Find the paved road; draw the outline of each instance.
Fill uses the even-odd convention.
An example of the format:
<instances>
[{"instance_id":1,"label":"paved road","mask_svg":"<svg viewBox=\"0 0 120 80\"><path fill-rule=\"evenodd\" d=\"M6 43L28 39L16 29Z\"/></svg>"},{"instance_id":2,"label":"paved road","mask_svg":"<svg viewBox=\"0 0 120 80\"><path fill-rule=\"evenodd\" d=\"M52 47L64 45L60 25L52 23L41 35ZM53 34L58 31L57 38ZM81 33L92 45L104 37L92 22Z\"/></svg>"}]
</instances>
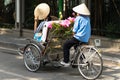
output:
<instances>
[{"instance_id":1,"label":"paved road","mask_svg":"<svg viewBox=\"0 0 120 80\"><path fill-rule=\"evenodd\" d=\"M84 80L77 70L78 69L74 69L70 67L68 68L61 68L57 69L49 66L47 66L44 68L43 68L37 72L36 73L30 72L24 67L23 61L23 57L18 55L17 53L16 55L16 51L12 50L11 50L0 48L0 55L1 53L0 60L0 80ZM96 80L120 80L120 69L119 65L118 65L113 62L108 61L104 61L104 69L102 75Z\"/></svg>"}]
</instances>

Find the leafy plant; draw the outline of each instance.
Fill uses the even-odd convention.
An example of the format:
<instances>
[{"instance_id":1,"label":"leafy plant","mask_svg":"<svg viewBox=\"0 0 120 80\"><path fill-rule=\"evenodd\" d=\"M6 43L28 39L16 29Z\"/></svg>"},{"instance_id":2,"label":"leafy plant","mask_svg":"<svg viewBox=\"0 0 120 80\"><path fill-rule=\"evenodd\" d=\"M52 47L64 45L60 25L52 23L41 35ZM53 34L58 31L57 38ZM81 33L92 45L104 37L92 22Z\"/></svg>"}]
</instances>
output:
<instances>
[{"instance_id":1,"label":"leafy plant","mask_svg":"<svg viewBox=\"0 0 120 80\"><path fill-rule=\"evenodd\" d=\"M49 26L48 26L51 30L52 28L52 34L56 36L64 38L69 37L72 35L72 29L74 22L74 18L70 17L64 20L62 20L58 22L49 23Z\"/></svg>"}]
</instances>

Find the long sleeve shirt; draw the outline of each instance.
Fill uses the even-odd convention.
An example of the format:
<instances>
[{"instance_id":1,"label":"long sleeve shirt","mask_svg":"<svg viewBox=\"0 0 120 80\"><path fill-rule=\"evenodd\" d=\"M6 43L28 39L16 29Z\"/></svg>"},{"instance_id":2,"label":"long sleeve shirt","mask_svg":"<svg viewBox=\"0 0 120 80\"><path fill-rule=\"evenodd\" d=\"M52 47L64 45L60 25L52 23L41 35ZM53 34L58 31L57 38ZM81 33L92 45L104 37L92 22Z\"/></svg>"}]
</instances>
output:
<instances>
[{"instance_id":1,"label":"long sleeve shirt","mask_svg":"<svg viewBox=\"0 0 120 80\"><path fill-rule=\"evenodd\" d=\"M74 23L73 32L75 33L74 36L76 39L82 42L88 42L91 35L91 29L90 18L87 16L77 16Z\"/></svg>"}]
</instances>

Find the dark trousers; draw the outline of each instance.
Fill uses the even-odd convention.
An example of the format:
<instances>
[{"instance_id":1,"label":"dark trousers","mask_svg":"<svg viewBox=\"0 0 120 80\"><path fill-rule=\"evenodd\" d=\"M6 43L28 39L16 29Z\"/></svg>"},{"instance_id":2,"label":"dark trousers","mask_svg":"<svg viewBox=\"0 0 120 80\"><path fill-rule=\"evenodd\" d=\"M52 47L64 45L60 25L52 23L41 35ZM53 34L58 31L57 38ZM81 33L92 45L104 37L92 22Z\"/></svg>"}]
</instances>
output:
<instances>
[{"instance_id":1,"label":"dark trousers","mask_svg":"<svg viewBox=\"0 0 120 80\"><path fill-rule=\"evenodd\" d=\"M77 44L81 41L79 41L73 37L72 39L66 41L63 46L63 51L64 55L63 53L64 57L64 62L68 63L69 61L70 49L70 48L76 44Z\"/></svg>"}]
</instances>

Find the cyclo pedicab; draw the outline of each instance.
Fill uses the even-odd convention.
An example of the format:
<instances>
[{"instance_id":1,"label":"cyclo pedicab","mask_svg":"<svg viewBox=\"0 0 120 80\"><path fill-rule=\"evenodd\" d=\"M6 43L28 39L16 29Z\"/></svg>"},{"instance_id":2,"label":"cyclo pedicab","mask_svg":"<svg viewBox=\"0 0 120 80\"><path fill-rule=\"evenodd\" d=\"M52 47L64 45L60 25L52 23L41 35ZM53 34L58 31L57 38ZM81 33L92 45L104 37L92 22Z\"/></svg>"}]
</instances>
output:
<instances>
[{"instance_id":1,"label":"cyclo pedicab","mask_svg":"<svg viewBox=\"0 0 120 80\"><path fill-rule=\"evenodd\" d=\"M63 34L61 37L59 36L56 37L55 34L56 31L58 31L58 29L53 29L55 28L49 29L48 27L49 25L47 24L55 22L56 24L53 26L57 26L57 23L61 22L59 20L57 21L49 21L44 24L43 30L42 32L43 34L41 38L41 42L39 42L34 39L29 39L29 43L25 46L23 53L23 58L25 66L29 71L34 72L40 69L40 67L45 66L45 65L50 63L53 64L53 67L57 67L59 68L63 66L57 64L62 60L62 54L64 54L60 51L62 51L61 47L63 42L64 42L64 38L62 38ZM87 43L79 43L78 45L77 43L77 48L71 48L70 51L70 63L73 68L76 67L81 75L86 79L92 79L92 80L97 78L101 75L103 68L103 63L101 55L99 51L96 47L96 46L85 44ZM57 34L58 36L58 33Z\"/></svg>"}]
</instances>

